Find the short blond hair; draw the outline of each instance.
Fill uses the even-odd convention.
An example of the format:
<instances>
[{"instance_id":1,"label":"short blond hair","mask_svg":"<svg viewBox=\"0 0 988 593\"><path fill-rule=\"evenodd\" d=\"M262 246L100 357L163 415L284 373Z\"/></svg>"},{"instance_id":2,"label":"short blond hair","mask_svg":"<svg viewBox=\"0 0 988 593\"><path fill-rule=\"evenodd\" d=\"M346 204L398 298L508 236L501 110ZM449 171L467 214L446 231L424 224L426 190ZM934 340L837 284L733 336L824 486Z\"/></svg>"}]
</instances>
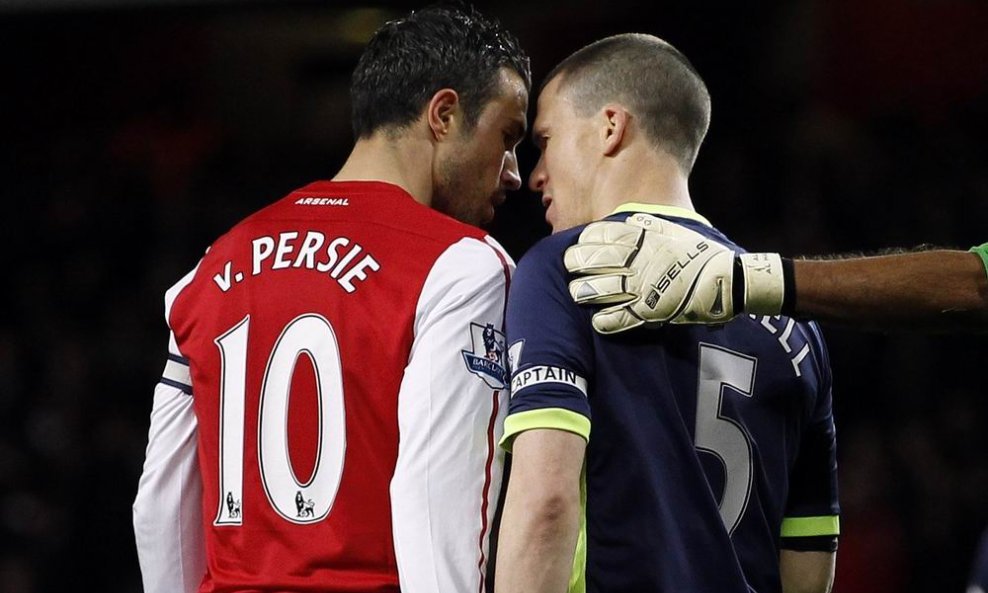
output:
<instances>
[{"instance_id":1,"label":"short blond hair","mask_svg":"<svg viewBox=\"0 0 988 593\"><path fill-rule=\"evenodd\" d=\"M651 142L674 156L687 174L691 171L701 144L709 127L711 108L710 97L706 85L687 58L669 43L652 35L628 33L604 38L576 51L555 67L545 79L543 87L556 77L560 78L560 90L572 99L577 115L588 116L602 108L606 103L614 101L622 104L637 117L646 136Z\"/></svg>"}]
</instances>

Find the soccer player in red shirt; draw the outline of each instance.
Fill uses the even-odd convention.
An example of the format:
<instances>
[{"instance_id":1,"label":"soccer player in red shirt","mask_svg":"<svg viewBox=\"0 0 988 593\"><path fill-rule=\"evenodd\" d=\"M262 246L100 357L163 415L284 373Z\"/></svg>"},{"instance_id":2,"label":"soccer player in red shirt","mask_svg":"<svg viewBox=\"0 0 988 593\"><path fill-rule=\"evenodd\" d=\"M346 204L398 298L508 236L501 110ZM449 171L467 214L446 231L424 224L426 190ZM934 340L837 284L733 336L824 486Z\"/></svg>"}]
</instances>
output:
<instances>
[{"instance_id":1,"label":"soccer player in red shirt","mask_svg":"<svg viewBox=\"0 0 988 593\"><path fill-rule=\"evenodd\" d=\"M503 316L513 262L498 244L475 226L489 221L507 191L521 187L514 147L524 137L531 70L515 38L472 8L430 7L384 25L371 40L352 75L353 125L357 141L347 161L332 180L311 183L246 218L213 243L198 265L165 294L165 312L170 331L167 366L155 391L146 461L134 507L135 533L146 592L474 592L483 590L492 518L500 489L502 459L497 447L506 404Z\"/></svg>"}]
</instances>

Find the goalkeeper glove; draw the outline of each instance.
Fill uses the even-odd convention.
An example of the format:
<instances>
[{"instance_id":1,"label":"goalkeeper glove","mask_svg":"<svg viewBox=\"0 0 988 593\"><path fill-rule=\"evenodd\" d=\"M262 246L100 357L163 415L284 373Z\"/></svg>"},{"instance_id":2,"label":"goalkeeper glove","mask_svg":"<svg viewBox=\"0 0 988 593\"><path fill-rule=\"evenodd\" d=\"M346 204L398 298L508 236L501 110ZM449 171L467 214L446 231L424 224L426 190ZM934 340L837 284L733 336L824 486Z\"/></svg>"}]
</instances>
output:
<instances>
[{"instance_id":1,"label":"goalkeeper glove","mask_svg":"<svg viewBox=\"0 0 988 593\"><path fill-rule=\"evenodd\" d=\"M581 276L569 283L571 297L580 305L611 305L593 315L593 326L602 334L616 333L645 324L725 323L741 312L776 316L781 312L786 291L783 259L778 254L764 253L740 254L694 231L666 220L646 214L634 214L623 222L605 221L589 224L582 233L577 244L568 248L564 255L565 265L570 272Z\"/></svg>"}]
</instances>

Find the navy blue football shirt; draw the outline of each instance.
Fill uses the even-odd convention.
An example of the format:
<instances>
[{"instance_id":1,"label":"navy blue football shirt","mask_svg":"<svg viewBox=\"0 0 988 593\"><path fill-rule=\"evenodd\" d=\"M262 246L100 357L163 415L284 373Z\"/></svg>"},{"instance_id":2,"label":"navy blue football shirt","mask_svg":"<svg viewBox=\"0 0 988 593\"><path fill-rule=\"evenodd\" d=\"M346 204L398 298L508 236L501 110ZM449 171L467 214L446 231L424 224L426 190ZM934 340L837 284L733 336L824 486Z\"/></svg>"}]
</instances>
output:
<instances>
[{"instance_id":1,"label":"navy blue football shirt","mask_svg":"<svg viewBox=\"0 0 988 593\"><path fill-rule=\"evenodd\" d=\"M514 436L528 429L548 428L574 432L588 439L583 479L585 516L569 591L600 593L682 592L701 593L774 593L780 591L779 548L830 550L839 529L834 425L831 404L831 374L824 342L815 324L782 317L741 316L721 326L669 325L603 337L592 330L592 308L577 306L570 298L562 253L577 241L582 226L543 239L522 258L511 285L506 322L513 388L502 444L509 449ZM703 218L685 209L627 203L618 212L648 212L679 223L731 248L739 249ZM623 220L628 214L614 214L611 219Z\"/></svg>"}]
</instances>

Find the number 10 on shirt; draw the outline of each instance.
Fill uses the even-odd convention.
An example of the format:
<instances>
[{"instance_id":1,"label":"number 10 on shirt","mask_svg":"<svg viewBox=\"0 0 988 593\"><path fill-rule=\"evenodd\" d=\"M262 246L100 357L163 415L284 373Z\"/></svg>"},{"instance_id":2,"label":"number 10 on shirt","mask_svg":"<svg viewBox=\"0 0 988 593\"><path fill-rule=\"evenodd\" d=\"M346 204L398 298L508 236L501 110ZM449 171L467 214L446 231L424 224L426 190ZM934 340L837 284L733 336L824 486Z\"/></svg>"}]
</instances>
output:
<instances>
[{"instance_id":1,"label":"number 10 on shirt","mask_svg":"<svg viewBox=\"0 0 988 593\"><path fill-rule=\"evenodd\" d=\"M305 314L297 317L284 327L269 355L262 383L259 406L257 440L259 475L270 506L285 520L298 524L314 523L325 519L332 508L341 481L346 445L342 368L337 338L329 321L317 314ZM241 504L243 495L246 382L250 314L214 340L221 355L219 505L214 525L241 525L244 519ZM302 355L308 356L315 372L318 413L318 440L315 466L308 481L302 484L295 475L288 447L288 413L291 384L296 363Z\"/></svg>"}]
</instances>

